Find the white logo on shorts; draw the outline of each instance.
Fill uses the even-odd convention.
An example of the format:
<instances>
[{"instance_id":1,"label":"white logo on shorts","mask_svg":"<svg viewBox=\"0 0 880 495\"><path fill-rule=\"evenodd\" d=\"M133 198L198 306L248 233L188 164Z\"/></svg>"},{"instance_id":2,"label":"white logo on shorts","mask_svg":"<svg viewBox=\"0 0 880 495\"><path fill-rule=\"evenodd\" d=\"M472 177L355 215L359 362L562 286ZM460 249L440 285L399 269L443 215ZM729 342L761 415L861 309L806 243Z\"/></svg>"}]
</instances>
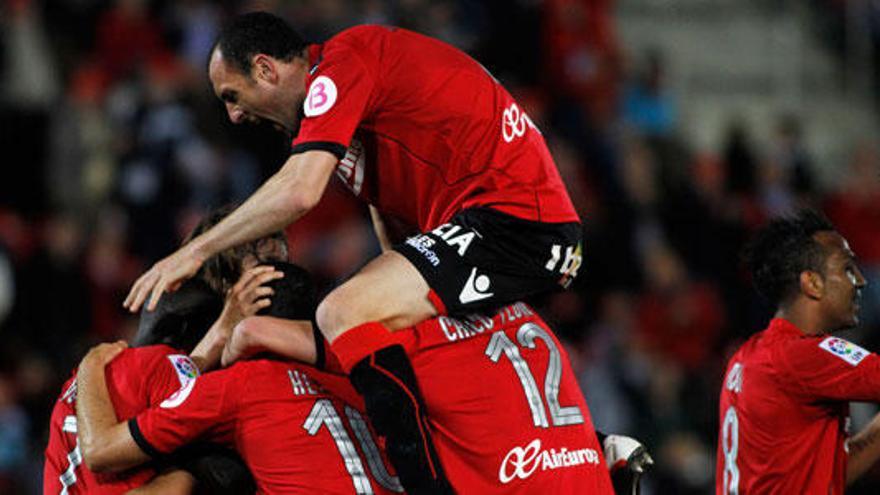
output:
<instances>
[{"instance_id":1,"label":"white logo on shorts","mask_svg":"<svg viewBox=\"0 0 880 495\"><path fill-rule=\"evenodd\" d=\"M463 289L460 294L459 299L462 304L466 304L492 297L495 293L487 292L491 284L490 278L485 275L481 275L477 276L477 269L473 268L467 281Z\"/></svg>"},{"instance_id":2,"label":"white logo on shorts","mask_svg":"<svg viewBox=\"0 0 880 495\"><path fill-rule=\"evenodd\" d=\"M316 78L311 84L307 95L303 103L305 116L312 117L322 115L332 108L336 101L337 97L337 89L333 80L323 75Z\"/></svg>"}]
</instances>

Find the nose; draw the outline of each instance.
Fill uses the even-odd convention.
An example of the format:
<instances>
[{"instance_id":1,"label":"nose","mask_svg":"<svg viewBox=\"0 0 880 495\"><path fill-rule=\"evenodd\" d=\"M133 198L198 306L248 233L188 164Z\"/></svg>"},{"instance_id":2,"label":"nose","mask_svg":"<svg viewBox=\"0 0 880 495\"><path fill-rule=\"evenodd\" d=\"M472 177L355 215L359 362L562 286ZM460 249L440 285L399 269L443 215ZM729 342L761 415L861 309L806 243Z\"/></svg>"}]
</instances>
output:
<instances>
[{"instance_id":1,"label":"nose","mask_svg":"<svg viewBox=\"0 0 880 495\"><path fill-rule=\"evenodd\" d=\"M242 123L245 119L245 115L243 111L236 105L231 103L226 103L226 107L229 117L230 121L234 124L238 124Z\"/></svg>"}]
</instances>

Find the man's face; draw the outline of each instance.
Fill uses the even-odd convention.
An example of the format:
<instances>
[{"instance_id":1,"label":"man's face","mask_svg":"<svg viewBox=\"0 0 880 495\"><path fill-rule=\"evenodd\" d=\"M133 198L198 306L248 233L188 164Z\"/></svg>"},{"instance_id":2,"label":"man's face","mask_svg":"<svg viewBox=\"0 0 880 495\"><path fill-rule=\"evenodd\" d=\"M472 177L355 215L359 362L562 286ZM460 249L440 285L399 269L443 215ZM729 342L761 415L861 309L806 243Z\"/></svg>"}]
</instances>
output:
<instances>
[{"instance_id":1,"label":"man's face","mask_svg":"<svg viewBox=\"0 0 880 495\"><path fill-rule=\"evenodd\" d=\"M844 238L836 232L818 232L814 237L826 252L823 275L824 289L821 303L831 331L854 327L860 322L858 314L860 307L861 289L867 284L856 263L855 255Z\"/></svg>"},{"instance_id":2,"label":"man's face","mask_svg":"<svg viewBox=\"0 0 880 495\"><path fill-rule=\"evenodd\" d=\"M250 75L246 75L225 61L220 50L214 49L209 64L209 76L215 93L224 103L231 122L236 124L247 123L255 124L264 121L270 122L279 131L293 132L297 125L298 117L298 109L302 101L304 91L300 87L304 82L297 82L298 63L287 63L262 55L255 56Z\"/></svg>"}]
</instances>

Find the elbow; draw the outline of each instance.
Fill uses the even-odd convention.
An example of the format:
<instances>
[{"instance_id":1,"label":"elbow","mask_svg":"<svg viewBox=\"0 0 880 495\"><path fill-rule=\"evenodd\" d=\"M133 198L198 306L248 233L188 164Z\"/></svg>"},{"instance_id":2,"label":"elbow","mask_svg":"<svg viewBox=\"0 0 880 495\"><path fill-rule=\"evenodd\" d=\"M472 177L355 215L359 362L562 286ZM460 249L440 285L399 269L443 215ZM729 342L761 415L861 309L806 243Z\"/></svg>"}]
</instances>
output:
<instances>
[{"instance_id":1,"label":"elbow","mask_svg":"<svg viewBox=\"0 0 880 495\"><path fill-rule=\"evenodd\" d=\"M80 449L83 462L88 469L95 473L108 473L115 472L116 470L111 458L94 442L80 442Z\"/></svg>"},{"instance_id":2,"label":"elbow","mask_svg":"<svg viewBox=\"0 0 880 495\"><path fill-rule=\"evenodd\" d=\"M296 218L304 214L314 208L320 200L322 195L322 191L311 190L307 189L301 189L296 191L296 193L290 195L286 207L292 218Z\"/></svg>"}]
</instances>

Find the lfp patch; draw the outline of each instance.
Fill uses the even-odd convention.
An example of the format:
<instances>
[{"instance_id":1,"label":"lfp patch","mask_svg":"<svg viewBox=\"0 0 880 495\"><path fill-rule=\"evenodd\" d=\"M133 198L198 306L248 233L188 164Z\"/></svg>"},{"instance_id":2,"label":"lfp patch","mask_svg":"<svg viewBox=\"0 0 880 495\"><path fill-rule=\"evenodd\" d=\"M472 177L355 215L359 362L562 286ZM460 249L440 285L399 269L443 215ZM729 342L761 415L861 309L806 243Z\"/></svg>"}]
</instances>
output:
<instances>
[{"instance_id":1,"label":"lfp patch","mask_svg":"<svg viewBox=\"0 0 880 495\"><path fill-rule=\"evenodd\" d=\"M198 369L188 356L184 355L171 355L167 356L175 370L176 375L180 383L181 387L159 405L163 408L174 408L184 402L189 395L200 373Z\"/></svg>"},{"instance_id":2,"label":"lfp patch","mask_svg":"<svg viewBox=\"0 0 880 495\"><path fill-rule=\"evenodd\" d=\"M182 387L186 385L191 381L198 377L200 373L197 367L187 355L169 355L168 358L172 364Z\"/></svg>"},{"instance_id":3,"label":"lfp patch","mask_svg":"<svg viewBox=\"0 0 880 495\"><path fill-rule=\"evenodd\" d=\"M863 359L869 355L869 351L844 339L833 337L828 337L819 344L819 347L827 351L854 366L858 365Z\"/></svg>"}]
</instances>

